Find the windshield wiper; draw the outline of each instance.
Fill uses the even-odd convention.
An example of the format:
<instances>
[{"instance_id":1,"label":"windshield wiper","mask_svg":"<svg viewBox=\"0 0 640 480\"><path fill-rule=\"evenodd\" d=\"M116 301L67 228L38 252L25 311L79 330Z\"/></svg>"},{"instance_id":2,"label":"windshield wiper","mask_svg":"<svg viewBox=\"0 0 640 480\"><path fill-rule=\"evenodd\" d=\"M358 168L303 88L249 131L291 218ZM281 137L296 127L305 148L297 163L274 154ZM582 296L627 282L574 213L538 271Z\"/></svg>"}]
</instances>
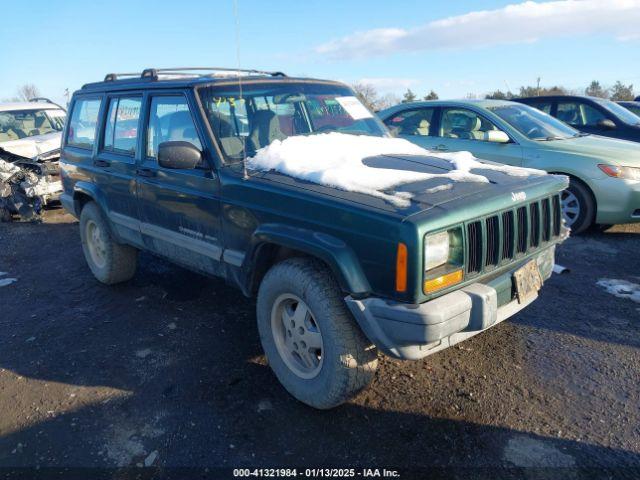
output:
<instances>
[{"instance_id":1,"label":"windshield wiper","mask_svg":"<svg viewBox=\"0 0 640 480\"><path fill-rule=\"evenodd\" d=\"M591 135L590 133L583 132L579 132L575 134L574 133L573 137L583 137Z\"/></svg>"},{"instance_id":2,"label":"windshield wiper","mask_svg":"<svg viewBox=\"0 0 640 480\"><path fill-rule=\"evenodd\" d=\"M565 137L557 136L549 136L545 138L541 138L535 139L538 141L548 141L561 140L565 139Z\"/></svg>"}]
</instances>

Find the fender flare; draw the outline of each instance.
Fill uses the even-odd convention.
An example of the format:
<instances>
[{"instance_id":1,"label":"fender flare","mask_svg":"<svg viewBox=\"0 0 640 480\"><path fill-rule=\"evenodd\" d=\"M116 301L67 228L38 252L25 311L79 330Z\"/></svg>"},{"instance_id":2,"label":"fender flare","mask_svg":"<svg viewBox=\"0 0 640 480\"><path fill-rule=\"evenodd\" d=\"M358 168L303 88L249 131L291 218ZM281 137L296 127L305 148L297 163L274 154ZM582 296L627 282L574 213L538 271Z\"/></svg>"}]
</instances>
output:
<instances>
[{"instance_id":1,"label":"fender flare","mask_svg":"<svg viewBox=\"0 0 640 480\"><path fill-rule=\"evenodd\" d=\"M262 246L266 244L273 244L302 252L321 260L329 266L339 284L340 288L354 296L359 297L368 295L372 290L355 252L345 242L331 235L306 229L279 224L265 224L258 227L253 234L249 253L245 258L243 268L250 276Z\"/></svg>"}]
</instances>

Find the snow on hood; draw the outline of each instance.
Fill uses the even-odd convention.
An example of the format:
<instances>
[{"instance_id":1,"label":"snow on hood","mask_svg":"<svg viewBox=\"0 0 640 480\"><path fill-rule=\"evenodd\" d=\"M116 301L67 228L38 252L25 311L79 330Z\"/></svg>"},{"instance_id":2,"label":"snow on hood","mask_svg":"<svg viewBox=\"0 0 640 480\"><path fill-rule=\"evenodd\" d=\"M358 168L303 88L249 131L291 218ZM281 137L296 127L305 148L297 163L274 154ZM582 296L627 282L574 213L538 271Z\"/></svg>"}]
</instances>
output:
<instances>
[{"instance_id":1,"label":"snow on hood","mask_svg":"<svg viewBox=\"0 0 640 480\"><path fill-rule=\"evenodd\" d=\"M61 146L61 132L53 132L47 134L35 136L27 137L21 139L4 142L0 142L0 147L7 151L7 152L27 158L34 158L38 156L60 148Z\"/></svg>"},{"instance_id":2,"label":"snow on hood","mask_svg":"<svg viewBox=\"0 0 640 480\"><path fill-rule=\"evenodd\" d=\"M481 163L469 152L447 153L436 153L418 146L405 139L346 134L333 132L306 136L293 136L282 140L275 140L267 146L259 149L253 157L247 159L247 167L253 170L264 171L274 170L289 176L323 185L348 191L363 193L381 198L399 207L408 207L412 193L392 191L394 187L404 184L436 178L448 179L454 182L468 182L489 183L486 177L470 172L473 169L495 170L514 176L545 175L544 171L507 166ZM451 163L453 169L446 173L436 174L403 170L371 167L364 164L363 160L368 157L394 155L415 155L435 157L445 159Z\"/></svg>"}]
</instances>

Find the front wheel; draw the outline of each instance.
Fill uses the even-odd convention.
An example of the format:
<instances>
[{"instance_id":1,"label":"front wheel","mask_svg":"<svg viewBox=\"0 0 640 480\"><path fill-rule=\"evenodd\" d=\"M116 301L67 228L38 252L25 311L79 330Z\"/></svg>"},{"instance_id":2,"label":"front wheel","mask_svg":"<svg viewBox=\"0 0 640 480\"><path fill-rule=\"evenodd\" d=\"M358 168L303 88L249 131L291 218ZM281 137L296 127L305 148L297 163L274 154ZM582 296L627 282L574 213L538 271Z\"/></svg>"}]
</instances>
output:
<instances>
[{"instance_id":1,"label":"front wheel","mask_svg":"<svg viewBox=\"0 0 640 480\"><path fill-rule=\"evenodd\" d=\"M593 222L595 217L595 203L591 194L587 187L577 180L571 179L568 189L564 190L561 195L562 213L567 227L571 228L573 234L580 234L589 228Z\"/></svg>"},{"instance_id":2,"label":"front wheel","mask_svg":"<svg viewBox=\"0 0 640 480\"><path fill-rule=\"evenodd\" d=\"M373 379L377 365L377 350L364 335L347 309L341 292L328 270L320 263L312 259L292 258L277 264L268 271L260 285L257 304L257 319L261 342L270 365L278 379L289 393L302 402L319 409L327 409L339 405L367 386Z\"/></svg>"}]
</instances>

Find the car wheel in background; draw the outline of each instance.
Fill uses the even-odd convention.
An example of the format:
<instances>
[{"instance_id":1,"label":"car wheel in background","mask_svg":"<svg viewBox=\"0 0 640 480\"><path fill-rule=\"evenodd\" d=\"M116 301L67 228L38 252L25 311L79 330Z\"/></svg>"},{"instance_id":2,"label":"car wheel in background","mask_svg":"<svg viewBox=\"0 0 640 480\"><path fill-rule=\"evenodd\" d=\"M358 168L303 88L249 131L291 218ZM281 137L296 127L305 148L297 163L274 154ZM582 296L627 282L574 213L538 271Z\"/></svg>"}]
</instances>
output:
<instances>
[{"instance_id":1,"label":"car wheel in background","mask_svg":"<svg viewBox=\"0 0 640 480\"><path fill-rule=\"evenodd\" d=\"M573 234L578 234L583 232L591 226L595 217L595 203L591 193L587 187L578 180L571 178L569 187L561 193L561 199L562 211L566 226L570 227Z\"/></svg>"},{"instance_id":2,"label":"car wheel in background","mask_svg":"<svg viewBox=\"0 0 640 480\"><path fill-rule=\"evenodd\" d=\"M0 222L11 222L13 218L11 213L8 208L0 207Z\"/></svg>"},{"instance_id":3,"label":"car wheel in background","mask_svg":"<svg viewBox=\"0 0 640 480\"><path fill-rule=\"evenodd\" d=\"M114 239L110 228L97 204L89 201L83 208L80 217L80 232L85 259L96 279L105 284L113 284L127 281L134 276L137 264L137 249L130 246L117 243Z\"/></svg>"},{"instance_id":4,"label":"car wheel in background","mask_svg":"<svg viewBox=\"0 0 640 480\"><path fill-rule=\"evenodd\" d=\"M312 259L300 258L291 258L275 265L266 274L260 286L257 304L257 319L261 342L270 366L281 383L289 393L302 402L315 408L326 409L339 405L367 386L373 379L377 366L377 350L365 336L348 310L341 291L327 268L321 263Z\"/></svg>"}]
</instances>

